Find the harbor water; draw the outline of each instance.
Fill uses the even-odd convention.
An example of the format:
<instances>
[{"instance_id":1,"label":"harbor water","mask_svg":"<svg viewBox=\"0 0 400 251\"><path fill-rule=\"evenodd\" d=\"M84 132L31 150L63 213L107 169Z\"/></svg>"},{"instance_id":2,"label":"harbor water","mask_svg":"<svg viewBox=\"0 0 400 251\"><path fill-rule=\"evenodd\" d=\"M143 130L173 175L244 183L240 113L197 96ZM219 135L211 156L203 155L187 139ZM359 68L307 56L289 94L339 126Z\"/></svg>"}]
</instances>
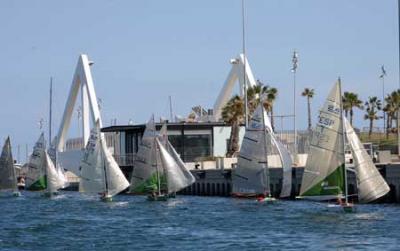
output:
<instances>
[{"instance_id":1,"label":"harbor water","mask_svg":"<svg viewBox=\"0 0 400 251\"><path fill-rule=\"evenodd\" d=\"M345 213L333 205L303 201L278 201L273 204L265 204L254 201L217 197L180 196L165 202L148 202L144 196L116 196L113 203L100 202L97 197L84 196L76 192L63 192L60 196L50 199L42 197L40 193L23 192L23 196L17 198L0 196L1 211L0 226L0 250L217 250L400 250L400 206L396 204L358 205L355 213Z\"/></svg>"}]
</instances>

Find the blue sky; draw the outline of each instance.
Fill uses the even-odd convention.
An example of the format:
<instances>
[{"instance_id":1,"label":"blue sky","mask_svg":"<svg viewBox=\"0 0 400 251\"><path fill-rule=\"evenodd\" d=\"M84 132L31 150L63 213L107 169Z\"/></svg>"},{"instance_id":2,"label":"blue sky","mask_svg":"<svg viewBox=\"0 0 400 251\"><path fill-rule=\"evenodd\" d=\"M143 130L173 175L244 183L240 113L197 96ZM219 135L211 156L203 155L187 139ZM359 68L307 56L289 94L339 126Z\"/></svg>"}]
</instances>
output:
<instances>
[{"instance_id":1,"label":"blue sky","mask_svg":"<svg viewBox=\"0 0 400 251\"><path fill-rule=\"evenodd\" d=\"M58 127L79 53L86 53L95 63L92 69L97 96L103 100L102 116L105 125L109 124L111 119L117 118L118 124L127 124L130 118L137 122L145 122L153 112L157 116L168 116L168 95L172 95L175 114L187 115L191 107L197 105L212 107L230 69L229 60L241 52L241 0L195 1L174 0L166 1L145 0L139 1L117 0L57 1L43 0L31 1L5 0L0 2L0 29L2 35L0 41L0 138L11 135L14 151L18 145L31 147L39 134L38 121L43 117L47 122L48 110L48 89L50 76L54 77L55 93L54 118L54 132ZM381 95L380 65L384 64L387 71L386 90L394 90L398 85L398 46L397 1L355 0L322 1L318 0L248 0L246 4L247 10L247 55L256 78L279 89L279 95L274 109L276 114L292 114L292 89L291 58L293 49L299 50L298 93L305 87L315 88L316 95L312 102L313 121L333 82L341 75L344 91L357 92L363 100L372 95ZM301 129L306 127L306 101L298 95L298 123ZM362 119L362 112L357 111L355 126L368 126ZM77 136L76 122L72 121L71 136ZM286 121L284 129L291 129L291 121Z\"/></svg>"}]
</instances>

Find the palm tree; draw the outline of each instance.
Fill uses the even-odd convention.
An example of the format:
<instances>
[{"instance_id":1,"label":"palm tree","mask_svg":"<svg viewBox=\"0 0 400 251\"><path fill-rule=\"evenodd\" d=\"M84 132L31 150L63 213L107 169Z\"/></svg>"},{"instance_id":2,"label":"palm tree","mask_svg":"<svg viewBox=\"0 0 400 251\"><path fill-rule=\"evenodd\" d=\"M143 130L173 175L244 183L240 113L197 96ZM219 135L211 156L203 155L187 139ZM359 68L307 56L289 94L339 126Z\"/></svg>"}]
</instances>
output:
<instances>
[{"instance_id":1,"label":"palm tree","mask_svg":"<svg viewBox=\"0 0 400 251\"><path fill-rule=\"evenodd\" d=\"M343 99L342 97L343 103L343 108L345 112L345 116L348 117L348 112L350 115L350 124L353 125L353 114L354 116L353 109L354 107L362 110L363 108L362 104L363 102L362 101L358 99L358 94L357 94L350 92L344 92Z\"/></svg>"},{"instance_id":2,"label":"palm tree","mask_svg":"<svg viewBox=\"0 0 400 251\"><path fill-rule=\"evenodd\" d=\"M244 102L242 98L237 95L229 100L227 104L223 107L221 115L223 120L228 124L231 125L231 131L228 146L227 153L227 157L231 157L239 151L239 134L240 126L244 121L245 114L244 113Z\"/></svg>"},{"instance_id":3,"label":"palm tree","mask_svg":"<svg viewBox=\"0 0 400 251\"><path fill-rule=\"evenodd\" d=\"M386 117L387 119L386 137L388 138L389 133L391 128L393 127L392 123L394 118L395 120L396 118L396 126L397 124L397 111L399 110L400 106L400 89L396 91L394 91L385 98L386 104L383 110L387 115Z\"/></svg>"},{"instance_id":4,"label":"palm tree","mask_svg":"<svg viewBox=\"0 0 400 251\"><path fill-rule=\"evenodd\" d=\"M389 93L385 99L386 104L384 108L382 109L386 114L386 138L390 137L389 136L390 127L391 129L392 127L392 121L395 116L396 109L396 105L391 95Z\"/></svg>"},{"instance_id":5,"label":"palm tree","mask_svg":"<svg viewBox=\"0 0 400 251\"><path fill-rule=\"evenodd\" d=\"M313 98L314 94L314 89L305 88L303 92L301 94L302 96L307 98L308 117L308 130L312 131L311 130L312 125L311 120L311 98Z\"/></svg>"},{"instance_id":6,"label":"palm tree","mask_svg":"<svg viewBox=\"0 0 400 251\"><path fill-rule=\"evenodd\" d=\"M270 117L272 129L273 130L275 129L274 124L274 119L273 106L278 94L278 92L277 88L271 87L267 85L262 87L262 94L264 94L266 98L265 98L263 102L264 107L269 115L270 115Z\"/></svg>"},{"instance_id":7,"label":"palm tree","mask_svg":"<svg viewBox=\"0 0 400 251\"><path fill-rule=\"evenodd\" d=\"M231 125L231 132L228 147L227 154L228 158L234 156L239 150L239 135L240 125L244 123L244 100L240 96L236 95L229 100L222 110L222 118L227 124ZM252 115L260 102L260 97L264 95L263 105L267 112L271 114L271 125L274 130L273 117L273 103L277 96L277 89L269 86L265 86L258 80L258 85L250 87L247 90L248 116L251 119Z\"/></svg>"},{"instance_id":8,"label":"palm tree","mask_svg":"<svg viewBox=\"0 0 400 251\"><path fill-rule=\"evenodd\" d=\"M369 128L369 137L371 137L373 126L374 119L375 120L377 120L381 118L381 117L377 115L379 110L381 110L381 101L375 96L373 97L369 97L367 102L366 100L365 104L366 110L366 114L364 115L364 119L370 121Z\"/></svg>"}]
</instances>

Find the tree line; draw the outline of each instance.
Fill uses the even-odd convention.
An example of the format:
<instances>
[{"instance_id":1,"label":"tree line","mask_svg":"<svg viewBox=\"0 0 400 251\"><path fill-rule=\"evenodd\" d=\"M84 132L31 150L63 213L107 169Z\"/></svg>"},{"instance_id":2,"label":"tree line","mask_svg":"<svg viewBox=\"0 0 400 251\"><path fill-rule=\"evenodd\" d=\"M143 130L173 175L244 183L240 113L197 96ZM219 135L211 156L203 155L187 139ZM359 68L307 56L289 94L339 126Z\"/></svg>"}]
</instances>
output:
<instances>
[{"instance_id":1,"label":"tree line","mask_svg":"<svg viewBox=\"0 0 400 251\"><path fill-rule=\"evenodd\" d=\"M358 94L351 92L344 92L342 97L344 114L349 120L351 125L353 125L353 121L355 109L361 110L365 111L363 118L369 121L369 136L371 136L375 122L383 118L380 111L385 113L386 134L387 138L390 132L396 132L397 124L397 112L400 108L400 89L387 94L385 98L385 105L383 106L382 101L376 96L371 96L364 102L358 98ZM239 152L239 134L240 126L245 123L245 106L243 97L235 94L222 109L222 117L223 121L231 126L231 132L228 145L227 156L232 157ZM265 85L258 80L257 85L247 88L248 119L250 119L254 111L261 101L260 97L264 97L262 103L270 118L272 127L274 130L274 103L278 96L278 89L269 85ZM306 97L308 120L308 130L311 130L312 126L311 102L315 94L315 90L311 88L306 88L301 92L301 96ZM396 127L393 126L393 120L396 120Z\"/></svg>"}]
</instances>

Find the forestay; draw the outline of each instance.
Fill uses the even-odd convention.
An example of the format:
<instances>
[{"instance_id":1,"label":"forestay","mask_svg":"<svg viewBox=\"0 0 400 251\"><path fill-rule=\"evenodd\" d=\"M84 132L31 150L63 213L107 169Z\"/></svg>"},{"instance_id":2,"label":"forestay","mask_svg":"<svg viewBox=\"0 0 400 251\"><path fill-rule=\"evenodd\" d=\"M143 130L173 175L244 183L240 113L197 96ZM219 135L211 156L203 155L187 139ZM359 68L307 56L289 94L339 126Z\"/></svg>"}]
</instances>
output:
<instances>
[{"instance_id":1,"label":"forestay","mask_svg":"<svg viewBox=\"0 0 400 251\"><path fill-rule=\"evenodd\" d=\"M371 158L364 148L354 130L347 119L344 117L346 131L348 143L351 149L353 157L353 161L355 168L357 180L358 194L358 198L360 202L367 203L375 200L383 196L388 193L390 189L386 182L381 175L374 164Z\"/></svg>"},{"instance_id":2,"label":"forestay","mask_svg":"<svg viewBox=\"0 0 400 251\"><path fill-rule=\"evenodd\" d=\"M2 152L0 158L0 190L17 190L17 180L15 172L12 154L11 147L10 139L8 136L3 147Z\"/></svg>"},{"instance_id":3,"label":"forestay","mask_svg":"<svg viewBox=\"0 0 400 251\"><path fill-rule=\"evenodd\" d=\"M341 117L341 96L339 83L335 83L323 107L320 111L318 122L314 130L310 144L310 150L304 172L301 186L300 195L315 200L327 200L336 198L342 196L344 189L344 170L343 133Z\"/></svg>"}]
</instances>

